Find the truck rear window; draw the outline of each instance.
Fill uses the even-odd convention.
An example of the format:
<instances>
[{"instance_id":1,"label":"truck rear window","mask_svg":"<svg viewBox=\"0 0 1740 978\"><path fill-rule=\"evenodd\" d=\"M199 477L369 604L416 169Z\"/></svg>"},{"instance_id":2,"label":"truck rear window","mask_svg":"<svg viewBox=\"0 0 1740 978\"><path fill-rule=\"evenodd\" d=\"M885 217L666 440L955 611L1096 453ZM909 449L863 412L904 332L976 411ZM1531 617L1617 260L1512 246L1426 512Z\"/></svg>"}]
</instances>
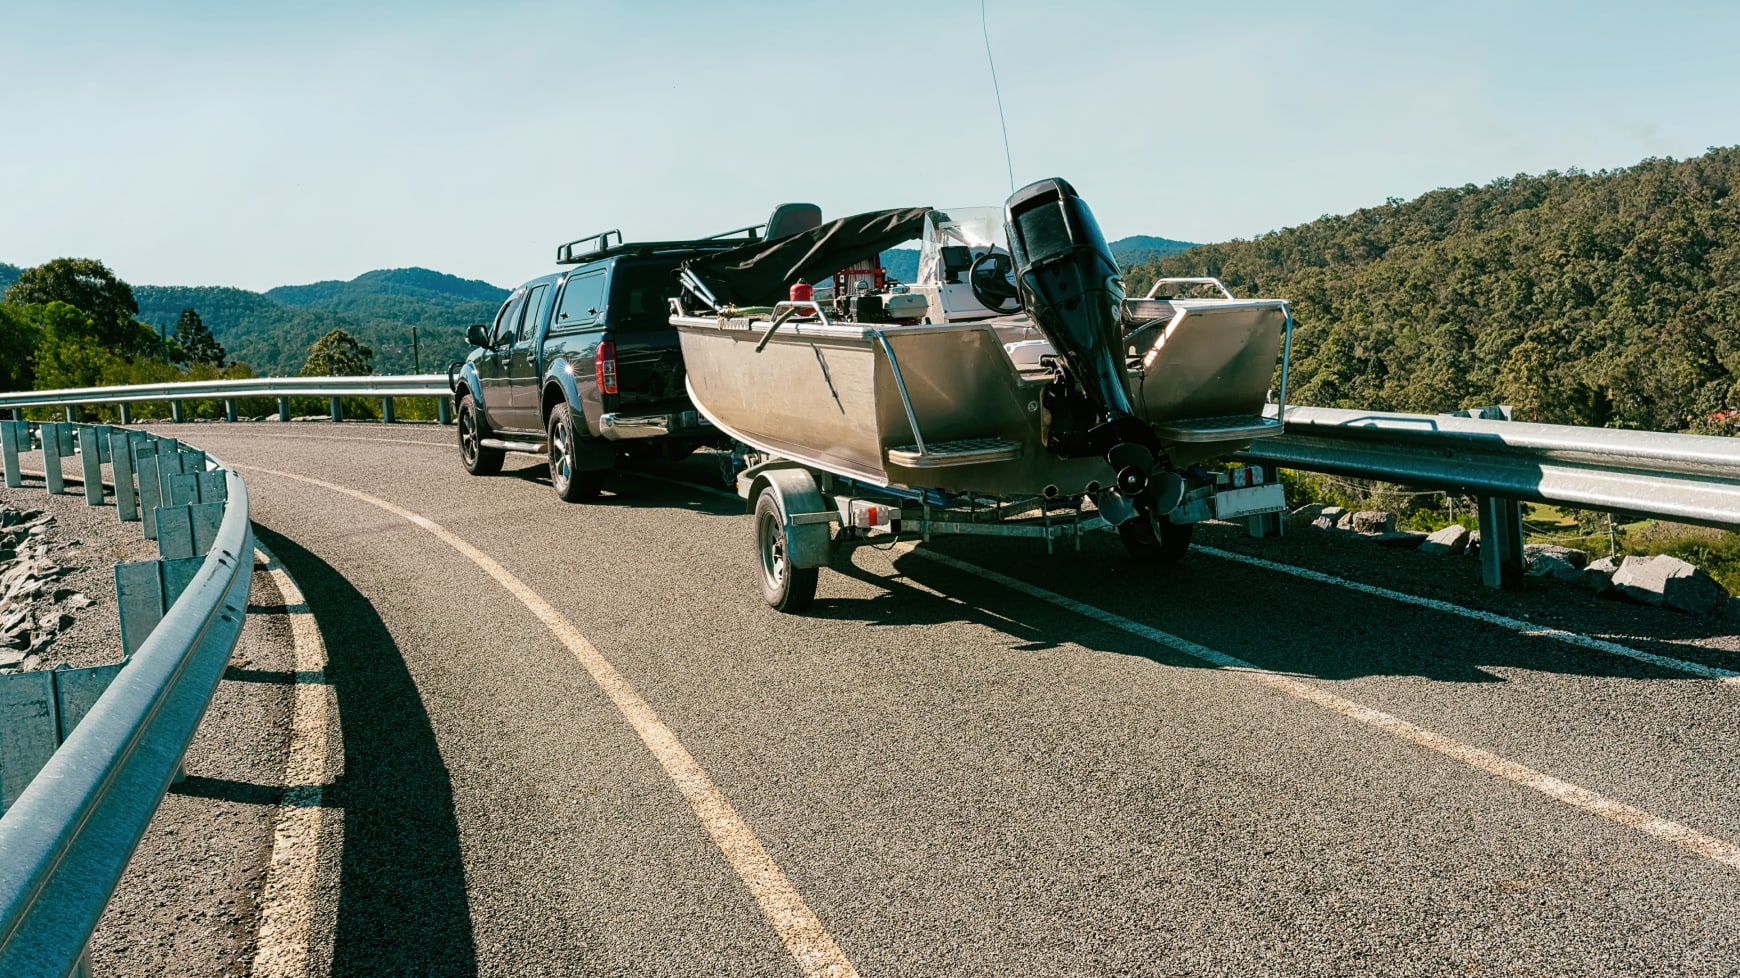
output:
<instances>
[{"instance_id":1,"label":"truck rear window","mask_svg":"<svg viewBox=\"0 0 1740 978\"><path fill-rule=\"evenodd\" d=\"M670 314L668 300L678 294L679 288L674 274L675 266L661 263L649 264L619 263L613 271L611 321L615 328L651 328L667 326Z\"/></svg>"}]
</instances>

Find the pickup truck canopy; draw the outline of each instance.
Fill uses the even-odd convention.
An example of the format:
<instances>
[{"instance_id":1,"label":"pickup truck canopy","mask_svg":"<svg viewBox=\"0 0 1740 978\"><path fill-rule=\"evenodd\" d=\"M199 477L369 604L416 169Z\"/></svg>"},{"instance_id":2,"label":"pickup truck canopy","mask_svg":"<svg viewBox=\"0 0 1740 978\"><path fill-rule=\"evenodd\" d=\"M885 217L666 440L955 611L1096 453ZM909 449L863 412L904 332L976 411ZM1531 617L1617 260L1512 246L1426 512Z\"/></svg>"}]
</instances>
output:
<instances>
[{"instance_id":1,"label":"pickup truck canopy","mask_svg":"<svg viewBox=\"0 0 1740 978\"><path fill-rule=\"evenodd\" d=\"M682 266L702 281L720 302L742 306L769 305L788 298L790 286L801 280L812 284L887 248L921 236L929 206L876 211L838 219L809 230L770 241L760 241L687 261Z\"/></svg>"}]
</instances>

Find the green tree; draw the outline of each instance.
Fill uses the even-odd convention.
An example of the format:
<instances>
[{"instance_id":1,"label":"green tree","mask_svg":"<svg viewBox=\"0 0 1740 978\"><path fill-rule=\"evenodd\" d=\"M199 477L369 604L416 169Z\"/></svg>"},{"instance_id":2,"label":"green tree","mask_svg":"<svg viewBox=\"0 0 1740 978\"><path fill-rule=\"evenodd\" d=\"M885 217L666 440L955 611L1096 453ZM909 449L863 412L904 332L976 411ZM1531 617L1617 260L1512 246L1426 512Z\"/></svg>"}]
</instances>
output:
<instances>
[{"instance_id":1,"label":"green tree","mask_svg":"<svg viewBox=\"0 0 1740 978\"><path fill-rule=\"evenodd\" d=\"M186 308L181 311L175 327L174 338L181 353L182 361L191 365L206 365L222 369L227 352L217 341L194 308Z\"/></svg>"},{"instance_id":2,"label":"green tree","mask_svg":"<svg viewBox=\"0 0 1740 978\"><path fill-rule=\"evenodd\" d=\"M0 302L0 391L25 391L33 388L35 353L41 337L41 327L24 308Z\"/></svg>"},{"instance_id":3,"label":"green tree","mask_svg":"<svg viewBox=\"0 0 1740 978\"><path fill-rule=\"evenodd\" d=\"M42 337L36 352L34 371L35 388L41 390L88 387L126 382L128 361L98 340L89 314L66 303L55 301L39 307Z\"/></svg>"},{"instance_id":4,"label":"green tree","mask_svg":"<svg viewBox=\"0 0 1740 978\"><path fill-rule=\"evenodd\" d=\"M300 372L300 376L362 376L372 372L373 352L367 347L362 345L347 332L341 329L334 329L310 346L303 368Z\"/></svg>"},{"instance_id":5,"label":"green tree","mask_svg":"<svg viewBox=\"0 0 1740 978\"><path fill-rule=\"evenodd\" d=\"M100 260L60 258L23 271L6 293L5 302L18 306L47 305L54 302L64 303L85 313L90 318L85 336L122 355L143 355L152 352L155 338L149 329L135 321L138 307L130 286L118 278Z\"/></svg>"}]
</instances>

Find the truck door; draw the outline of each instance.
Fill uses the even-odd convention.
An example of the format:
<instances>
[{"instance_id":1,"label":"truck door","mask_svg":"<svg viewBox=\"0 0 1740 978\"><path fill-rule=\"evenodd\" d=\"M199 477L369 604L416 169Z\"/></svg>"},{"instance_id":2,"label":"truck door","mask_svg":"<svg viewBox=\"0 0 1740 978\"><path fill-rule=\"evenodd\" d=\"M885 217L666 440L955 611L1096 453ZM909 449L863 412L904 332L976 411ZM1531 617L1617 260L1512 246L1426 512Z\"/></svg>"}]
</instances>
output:
<instances>
[{"instance_id":1,"label":"truck door","mask_svg":"<svg viewBox=\"0 0 1740 978\"><path fill-rule=\"evenodd\" d=\"M542 325L546 316L550 285L538 284L529 289L525 303L525 310L509 353L507 385L509 408L503 424L516 429L537 430L543 425L540 415L540 389L541 371L538 347L543 335Z\"/></svg>"},{"instance_id":2,"label":"truck door","mask_svg":"<svg viewBox=\"0 0 1740 978\"><path fill-rule=\"evenodd\" d=\"M491 348L476 363L483 401L484 414L489 427L496 430L505 430L514 427L508 421L512 411L508 384L510 359L514 340L525 305L526 290L521 288L511 295L499 311L491 332Z\"/></svg>"}]
</instances>

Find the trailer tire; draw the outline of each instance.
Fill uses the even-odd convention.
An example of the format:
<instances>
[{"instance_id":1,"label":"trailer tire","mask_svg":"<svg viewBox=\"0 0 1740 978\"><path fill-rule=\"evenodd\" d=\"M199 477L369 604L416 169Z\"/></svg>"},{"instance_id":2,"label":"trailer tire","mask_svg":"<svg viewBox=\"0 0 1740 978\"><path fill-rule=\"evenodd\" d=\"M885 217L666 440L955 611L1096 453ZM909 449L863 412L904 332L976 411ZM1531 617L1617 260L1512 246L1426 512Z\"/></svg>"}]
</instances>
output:
<instances>
[{"instance_id":1,"label":"trailer tire","mask_svg":"<svg viewBox=\"0 0 1740 978\"><path fill-rule=\"evenodd\" d=\"M1163 567L1177 564L1187 553L1193 533L1194 524L1174 524L1164 517L1138 511L1136 515L1118 526L1119 535L1131 557L1148 566Z\"/></svg>"},{"instance_id":2,"label":"trailer tire","mask_svg":"<svg viewBox=\"0 0 1740 978\"><path fill-rule=\"evenodd\" d=\"M813 602L819 576L819 568L795 568L789 560L790 546L786 526L786 516L779 493L770 487L761 492L755 505L754 520L756 539L756 571L764 599L771 608L786 613L799 613Z\"/></svg>"}]
</instances>

